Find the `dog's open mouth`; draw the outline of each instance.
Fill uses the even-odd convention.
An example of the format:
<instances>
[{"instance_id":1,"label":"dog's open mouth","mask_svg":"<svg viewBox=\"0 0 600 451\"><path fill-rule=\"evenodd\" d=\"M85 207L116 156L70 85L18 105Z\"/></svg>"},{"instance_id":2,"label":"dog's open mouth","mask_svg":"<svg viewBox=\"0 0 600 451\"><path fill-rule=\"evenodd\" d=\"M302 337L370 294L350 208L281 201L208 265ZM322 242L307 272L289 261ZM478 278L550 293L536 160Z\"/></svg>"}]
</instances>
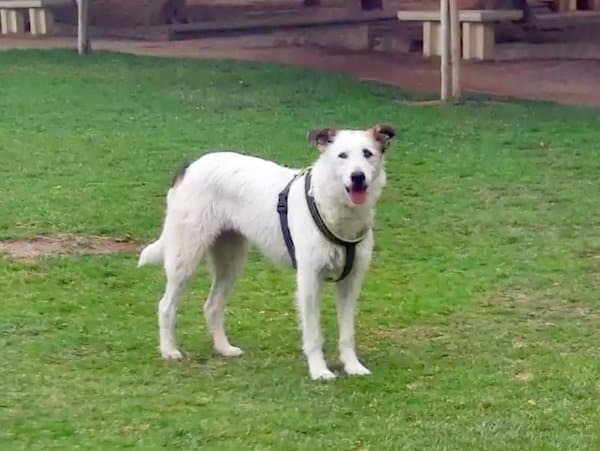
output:
<instances>
[{"instance_id":1,"label":"dog's open mouth","mask_svg":"<svg viewBox=\"0 0 600 451\"><path fill-rule=\"evenodd\" d=\"M348 194L353 204L359 205L365 203L367 198L367 184L352 184L351 187L345 187Z\"/></svg>"}]
</instances>

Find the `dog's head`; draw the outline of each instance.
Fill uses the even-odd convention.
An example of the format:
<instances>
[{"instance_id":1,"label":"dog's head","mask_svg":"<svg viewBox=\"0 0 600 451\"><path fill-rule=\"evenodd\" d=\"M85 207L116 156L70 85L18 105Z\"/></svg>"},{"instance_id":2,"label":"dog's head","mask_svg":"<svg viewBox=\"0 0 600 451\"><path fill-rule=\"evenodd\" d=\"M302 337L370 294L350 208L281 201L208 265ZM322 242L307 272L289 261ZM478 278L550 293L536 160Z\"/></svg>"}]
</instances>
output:
<instances>
[{"instance_id":1,"label":"dog's head","mask_svg":"<svg viewBox=\"0 0 600 451\"><path fill-rule=\"evenodd\" d=\"M328 128L311 131L308 136L309 142L317 147L321 153L320 164L328 165L330 175L340 184L335 189L346 196L351 206L361 205L378 197L385 182L385 174L383 170L384 154L395 134L394 129L388 125L376 125L366 130L340 130Z\"/></svg>"}]
</instances>

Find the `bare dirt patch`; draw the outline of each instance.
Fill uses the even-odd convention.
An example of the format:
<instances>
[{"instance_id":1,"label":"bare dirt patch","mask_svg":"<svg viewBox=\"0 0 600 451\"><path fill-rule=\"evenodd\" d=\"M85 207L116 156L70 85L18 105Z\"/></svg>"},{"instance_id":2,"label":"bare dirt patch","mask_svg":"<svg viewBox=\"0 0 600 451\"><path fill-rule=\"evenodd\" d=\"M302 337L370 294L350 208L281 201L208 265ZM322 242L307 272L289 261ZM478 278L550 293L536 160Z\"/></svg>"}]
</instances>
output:
<instances>
[{"instance_id":1,"label":"bare dirt patch","mask_svg":"<svg viewBox=\"0 0 600 451\"><path fill-rule=\"evenodd\" d=\"M65 255L73 254L77 255L94 254L105 254L125 252L135 252L139 250L139 245L123 239L100 236L88 235L54 234L50 235L43 235L27 239L0 241L0 254L5 254L15 259L22 259L29 260L48 256Z\"/></svg>"}]
</instances>

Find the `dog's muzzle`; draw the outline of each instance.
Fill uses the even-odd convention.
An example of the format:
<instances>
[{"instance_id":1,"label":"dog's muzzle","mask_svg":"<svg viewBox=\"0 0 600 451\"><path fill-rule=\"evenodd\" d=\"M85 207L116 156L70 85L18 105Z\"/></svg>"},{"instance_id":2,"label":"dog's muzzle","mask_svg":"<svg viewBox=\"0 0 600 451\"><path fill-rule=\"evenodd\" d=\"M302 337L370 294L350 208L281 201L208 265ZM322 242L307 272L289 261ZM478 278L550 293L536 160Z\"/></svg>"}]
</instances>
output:
<instances>
[{"instance_id":1,"label":"dog's muzzle","mask_svg":"<svg viewBox=\"0 0 600 451\"><path fill-rule=\"evenodd\" d=\"M348 187L347 185L345 188L353 204L357 205L362 204L366 201L367 197L367 190L366 177L363 171L354 171L350 176L351 181L351 185Z\"/></svg>"}]
</instances>

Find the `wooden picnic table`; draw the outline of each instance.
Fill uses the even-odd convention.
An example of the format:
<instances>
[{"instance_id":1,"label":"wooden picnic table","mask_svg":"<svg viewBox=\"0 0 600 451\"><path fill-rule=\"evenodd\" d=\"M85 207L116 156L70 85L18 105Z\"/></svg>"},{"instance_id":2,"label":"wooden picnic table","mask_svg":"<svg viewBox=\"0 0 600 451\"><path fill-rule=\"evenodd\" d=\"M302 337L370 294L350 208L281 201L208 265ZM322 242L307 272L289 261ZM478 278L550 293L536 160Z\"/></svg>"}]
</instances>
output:
<instances>
[{"instance_id":1,"label":"wooden picnic table","mask_svg":"<svg viewBox=\"0 0 600 451\"><path fill-rule=\"evenodd\" d=\"M25 32L25 13L28 12L29 16L30 30L31 34L38 35L50 34L53 30L54 20L51 9L52 7L75 4L74 0L0 0L0 28L2 34L21 33Z\"/></svg>"},{"instance_id":2,"label":"wooden picnic table","mask_svg":"<svg viewBox=\"0 0 600 451\"><path fill-rule=\"evenodd\" d=\"M493 58L495 43L495 36L494 23L502 21L517 21L523 18L523 10L459 10L459 21L462 25L462 58L484 60ZM423 55L428 56L441 55L441 48L440 11L398 11L397 18L402 21L415 21L423 23Z\"/></svg>"}]
</instances>

